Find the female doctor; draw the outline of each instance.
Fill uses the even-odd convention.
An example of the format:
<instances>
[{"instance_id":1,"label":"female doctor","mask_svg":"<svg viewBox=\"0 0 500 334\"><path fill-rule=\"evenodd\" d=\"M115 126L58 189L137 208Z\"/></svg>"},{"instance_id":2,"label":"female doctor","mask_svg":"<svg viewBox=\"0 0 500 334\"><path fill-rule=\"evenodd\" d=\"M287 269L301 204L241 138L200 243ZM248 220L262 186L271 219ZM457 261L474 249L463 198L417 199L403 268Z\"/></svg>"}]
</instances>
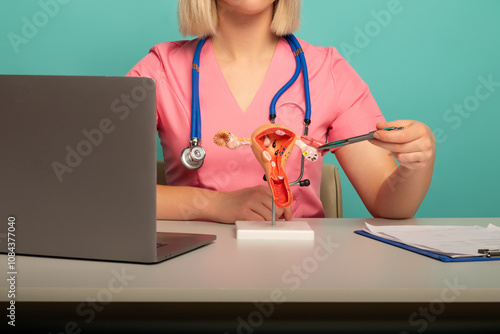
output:
<instances>
[{"instance_id":1,"label":"female doctor","mask_svg":"<svg viewBox=\"0 0 500 334\"><path fill-rule=\"evenodd\" d=\"M200 52L199 75L199 100L202 132L201 141L206 152L206 158L202 167L196 170L185 169L180 160L181 152L190 141L193 56L199 39L158 44L129 72L129 76L153 77L157 86L157 127L164 154L167 186L157 186L157 218L175 220L208 220L225 223L233 223L238 220L271 220L272 194L263 177L264 171L247 146L234 151L216 146L211 139L220 129L227 129L238 136L249 137L256 128L269 122L269 106L275 94L293 75L296 65L294 54L284 37L298 29L300 16L300 0L179 0L179 22L181 34L208 37ZM386 122L367 86L333 47L315 47L299 39L307 64L311 105L311 122L308 135L314 139L334 141L363 134L378 129L373 140L340 147L334 151L338 161L368 210L374 217L405 218L414 216L430 185L435 157L435 139L429 127L419 121L405 120ZM312 184L308 187L292 187L294 202L289 208L276 210L276 218L325 217L319 198L322 159L317 162L306 161L304 175ZM286 126L297 134L303 134L306 104L302 76L280 97L276 105L276 123ZM294 181L300 172L300 149L286 164L288 178ZM398 131L383 131L388 126L405 127Z\"/></svg>"}]
</instances>

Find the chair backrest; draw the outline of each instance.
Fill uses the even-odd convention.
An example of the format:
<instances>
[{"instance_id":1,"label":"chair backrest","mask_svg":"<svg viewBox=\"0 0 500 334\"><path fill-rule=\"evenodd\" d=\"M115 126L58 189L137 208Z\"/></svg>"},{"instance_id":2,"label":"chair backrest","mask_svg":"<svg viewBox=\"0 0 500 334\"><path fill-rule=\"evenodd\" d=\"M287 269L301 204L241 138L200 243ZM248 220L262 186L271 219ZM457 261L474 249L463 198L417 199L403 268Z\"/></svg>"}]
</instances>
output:
<instances>
[{"instance_id":1,"label":"chair backrest","mask_svg":"<svg viewBox=\"0 0 500 334\"><path fill-rule=\"evenodd\" d=\"M323 163L322 174L320 193L320 199L322 203L325 213L326 218L342 218L343 213L342 204L342 197L341 182L339 172L337 167L331 164Z\"/></svg>"},{"instance_id":2,"label":"chair backrest","mask_svg":"<svg viewBox=\"0 0 500 334\"><path fill-rule=\"evenodd\" d=\"M342 198L341 183L338 169L335 165L325 163L323 165L320 194L320 198L327 218L342 218ZM166 181L164 169L164 161L157 161L157 184L165 185Z\"/></svg>"}]
</instances>

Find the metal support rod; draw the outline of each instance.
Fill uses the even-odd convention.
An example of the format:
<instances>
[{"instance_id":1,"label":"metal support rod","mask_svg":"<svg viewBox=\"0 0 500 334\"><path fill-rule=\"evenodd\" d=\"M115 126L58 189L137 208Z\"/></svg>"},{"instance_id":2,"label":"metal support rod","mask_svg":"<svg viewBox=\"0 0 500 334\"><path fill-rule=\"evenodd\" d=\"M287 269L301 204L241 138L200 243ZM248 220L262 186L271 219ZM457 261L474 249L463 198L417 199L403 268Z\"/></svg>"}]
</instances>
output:
<instances>
[{"instance_id":1,"label":"metal support rod","mask_svg":"<svg viewBox=\"0 0 500 334\"><path fill-rule=\"evenodd\" d=\"M274 228L276 224L276 206L274 200L274 196L272 199L272 227Z\"/></svg>"}]
</instances>

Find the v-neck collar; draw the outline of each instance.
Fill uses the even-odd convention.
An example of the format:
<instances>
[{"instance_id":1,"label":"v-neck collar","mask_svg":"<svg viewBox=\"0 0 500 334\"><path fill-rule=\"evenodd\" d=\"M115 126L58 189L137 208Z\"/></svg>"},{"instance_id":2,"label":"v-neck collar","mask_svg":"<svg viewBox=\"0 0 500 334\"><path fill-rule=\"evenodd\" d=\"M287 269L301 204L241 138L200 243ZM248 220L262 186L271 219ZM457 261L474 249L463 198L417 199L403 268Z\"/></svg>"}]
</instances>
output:
<instances>
[{"instance_id":1,"label":"v-neck collar","mask_svg":"<svg viewBox=\"0 0 500 334\"><path fill-rule=\"evenodd\" d=\"M208 39L206 43L207 53L208 53L213 66L216 68L216 73L219 77L220 81L224 83L224 94L228 94L233 105L231 109L237 110L241 113L246 114L250 112L253 109L260 99L260 96L267 90L265 88L270 80L269 77L273 75L272 72L276 65L277 60L278 56L277 55L281 49L284 38L280 37L277 44L270 62L265 75L259 87L251 102L246 110L242 110L239 104L229 86L223 74L218 62L216 58L211 39Z\"/></svg>"}]
</instances>

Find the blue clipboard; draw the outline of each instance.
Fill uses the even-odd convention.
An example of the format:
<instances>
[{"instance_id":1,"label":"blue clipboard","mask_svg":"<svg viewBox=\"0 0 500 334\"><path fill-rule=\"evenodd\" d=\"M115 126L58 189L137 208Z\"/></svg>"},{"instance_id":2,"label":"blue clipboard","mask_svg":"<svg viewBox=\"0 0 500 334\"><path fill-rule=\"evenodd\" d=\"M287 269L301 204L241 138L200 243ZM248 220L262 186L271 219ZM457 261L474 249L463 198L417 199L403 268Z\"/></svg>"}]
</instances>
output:
<instances>
[{"instance_id":1,"label":"blue clipboard","mask_svg":"<svg viewBox=\"0 0 500 334\"><path fill-rule=\"evenodd\" d=\"M355 230L354 233L377 240L391 245L423 255L435 259L445 262L461 262L484 261L493 261L500 260L500 257L490 258L485 256L456 258L452 258L448 256L439 254L424 250L401 243L386 239L369 233L362 230Z\"/></svg>"}]
</instances>

